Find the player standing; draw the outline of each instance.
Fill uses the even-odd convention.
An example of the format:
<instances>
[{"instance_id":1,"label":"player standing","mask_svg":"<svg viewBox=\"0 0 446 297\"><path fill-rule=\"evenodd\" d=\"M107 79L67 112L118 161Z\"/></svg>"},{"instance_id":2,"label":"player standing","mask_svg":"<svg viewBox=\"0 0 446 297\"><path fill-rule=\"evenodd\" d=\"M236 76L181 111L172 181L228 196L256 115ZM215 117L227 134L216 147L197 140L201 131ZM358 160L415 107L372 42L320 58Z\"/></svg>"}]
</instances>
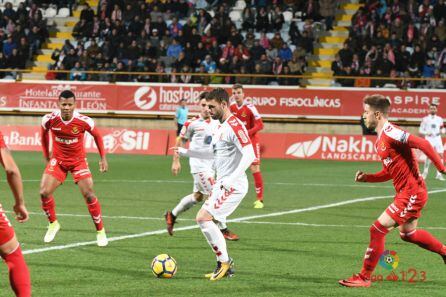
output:
<instances>
[{"instance_id":1,"label":"player standing","mask_svg":"<svg viewBox=\"0 0 446 297\"><path fill-rule=\"evenodd\" d=\"M235 102L231 103L230 108L231 112L244 124L247 130L253 146L256 158L250 167L254 179L256 195L256 200L254 203L254 208L264 208L263 199L264 185L262 175L260 169L260 147L259 138L257 134L264 127L262 119L259 113L254 105L245 101L243 87L241 84L235 84L232 88L232 94Z\"/></svg>"},{"instance_id":2,"label":"player standing","mask_svg":"<svg viewBox=\"0 0 446 297\"><path fill-rule=\"evenodd\" d=\"M216 170L216 182L213 186L211 194L197 214L196 219L201 230L217 257L217 266L214 272L206 275L212 281L218 280L228 275L232 275L231 269L233 262L228 253L225 240L216 223L214 222L226 222L226 218L235 210L245 196L248 190L248 180L245 172L255 158L254 151L246 129L240 120L231 114L229 107L229 97L226 91L221 88L216 88L209 93L207 97L207 104L210 110L211 118L219 120L220 124L213 134L212 139L212 150L206 151L195 151L191 149L180 148L176 148L176 153L186 156L198 158L214 159L214 163Z\"/></svg>"},{"instance_id":3,"label":"player standing","mask_svg":"<svg viewBox=\"0 0 446 297\"><path fill-rule=\"evenodd\" d=\"M87 131L93 136L102 160L99 163L101 172L105 172L109 169L104 149L102 138L92 119L75 111L76 105L75 94L67 89L59 94L59 105L60 111L56 111L43 117L41 130L42 136L42 144L44 156L47 162L47 165L42 177L40 188L40 192L42 207L48 218L49 222L48 229L44 238L44 242L52 242L60 228L60 224L57 220L55 209L55 204L53 193L65 180L68 172L72 174L74 181L78 186L87 204L88 209L97 230L97 246L106 246L108 242L103 224L100 204L93 190L93 184L92 175L89 169L84 148L84 135ZM50 157L49 146L49 131L51 131L53 148L52 154Z\"/></svg>"},{"instance_id":4,"label":"player standing","mask_svg":"<svg viewBox=\"0 0 446 297\"><path fill-rule=\"evenodd\" d=\"M22 254L21 248L10 222L3 211L0 203L0 255L8 267L10 284L16 296L23 297L27 297L31 296L31 284L29 270ZM6 173L8 183L15 200L15 204L13 208L16 215L16 219L22 223L28 220L29 216L25 205L22 180L20 172L12 156L6 146L2 135L0 132L0 162L4 168Z\"/></svg>"},{"instance_id":5,"label":"player standing","mask_svg":"<svg viewBox=\"0 0 446 297\"><path fill-rule=\"evenodd\" d=\"M194 182L193 193L183 197L176 207L171 211L167 211L165 215L168 233L173 236L173 228L178 215L192 207L197 203L207 199L211 191L214 180L213 159L206 159L190 158L190 167ZM180 147L190 139L190 144L189 148L193 150L200 150L209 151L211 148L212 134L219 124L217 120L212 120L206 102L206 96L209 92L203 92L200 96L200 116L187 121L180 132L180 136L176 142L176 147ZM220 223L219 227L224 236L228 240L237 241L239 236L230 231L227 227L225 223ZM181 165L179 155L173 154L172 172L176 177L181 169Z\"/></svg>"},{"instance_id":6,"label":"player standing","mask_svg":"<svg viewBox=\"0 0 446 297\"><path fill-rule=\"evenodd\" d=\"M419 128L419 132L429 141L439 155L442 161L443 160L444 148L442 141L441 134L445 133L444 123L442 118L437 115L437 105L433 104L430 104L429 109L430 114L423 118ZM427 178L428 174L429 167L431 162L427 157L426 159L422 176L425 180ZM445 180L441 173L437 170L436 179L441 180Z\"/></svg>"},{"instance_id":7,"label":"player standing","mask_svg":"<svg viewBox=\"0 0 446 297\"><path fill-rule=\"evenodd\" d=\"M383 168L380 172L373 174L368 174L358 171L355 177L356 182L384 182L392 179L397 193L394 200L373 224L370 228L370 242L365 254L363 265L361 272L347 279L338 281L341 285L349 287L369 287L371 283L371 276L384 249L386 234L394 228L398 227L402 240L412 243L442 256L446 264L446 246L427 231L417 228L418 219L421 215L421 211L427 202L428 198L426 186L419 172L417 160L412 152L412 148L420 149L431 159L440 172L445 173L446 169L438 156L428 141L413 135L388 122L388 111L390 107L390 101L382 95L365 96L364 103L364 119L367 127L375 129L378 133L378 137L375 143L375 149L383 163Z\"/></svg>"}]
</instances>

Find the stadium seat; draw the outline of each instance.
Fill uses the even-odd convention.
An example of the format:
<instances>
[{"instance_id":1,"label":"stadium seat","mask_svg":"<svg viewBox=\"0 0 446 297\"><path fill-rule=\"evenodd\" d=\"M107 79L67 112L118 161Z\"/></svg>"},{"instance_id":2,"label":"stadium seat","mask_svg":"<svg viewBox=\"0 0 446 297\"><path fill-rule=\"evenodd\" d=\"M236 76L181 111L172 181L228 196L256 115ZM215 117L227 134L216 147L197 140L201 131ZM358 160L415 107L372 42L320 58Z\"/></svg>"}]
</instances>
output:
<instances>
[{"instance_id":1,"label":"stadium seat","mask_svg":"<svg viewBox=\"0 0 446 297\"><path fill-rule=\"evenodd\" d=\"M68 8L61 8L58 13L57 16L57 17L64 18L69 17L70 13L70 12Z\"/></svg>"},{"instance_id":2,"label":"stadium seat","mask_svg":"<svg viewBox=\"0 0 446 297\"><path fill-rule=\"evenodd\" d=\"M246 7L246 2L242 0L237 0L239 1L236 1L234 8L234 9L239 10L244 10Z\"/></svg>"},{"instance_id":3,"label":"stadium seat","mask_svg":"<svg viewBox=\"0 0 446 297\"><path fill-rule=\"evenodd\" d=\"M285 22L291 22L291 21L293 17L293 13L289 11L285 11L284 10L283 15Z\"/></svg>"},{"instance_id":4,"label":"stadium seat","mask_svg":"<svg viewBox=\"0 0 446 297\"><path fill-rule=\"evenodd\" d=\"M46 9L45 12L46 18L52 18L56 17L57 13L57 10L51 7L50 7Z\"/></svg>"},{"instance_id":5,"label":"stadium seat","mask_svg":"<svg viewBox=\"0 0 446 297\"><path fill-rule=\"evenodd\" d=\"M242 16L240 11L234 10L232 11L231 11L229 15L230 19L234 22L240 21Z\"/></svg>"}]
</instances>

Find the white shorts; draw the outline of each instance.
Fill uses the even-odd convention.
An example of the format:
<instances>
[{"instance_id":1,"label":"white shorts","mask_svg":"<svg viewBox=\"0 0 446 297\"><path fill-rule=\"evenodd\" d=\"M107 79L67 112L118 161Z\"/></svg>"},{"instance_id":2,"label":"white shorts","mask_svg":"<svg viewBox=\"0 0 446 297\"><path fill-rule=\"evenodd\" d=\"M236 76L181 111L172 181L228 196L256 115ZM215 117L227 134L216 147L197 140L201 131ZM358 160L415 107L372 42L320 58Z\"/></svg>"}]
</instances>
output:
<instances>
[{"instance_id":1,"label":"white shorts","mask_svg":"<svg viewBox=\"0 0 446 297\"><path fill-rule=\"evenodd\" d=\"M193 173L192 175L194 180L193 193L199 192L205 195L209 195L210 194L212 190L212 186L213 186L215 182L214 177L214 173L212 172L201 172L197 173Z\"/></svg>"},{"instance_id":2,"label":"white shorts","mask_svg":"<svg viewBox=\"0 0 446 297\"><path fill-rule=\"evenodd\" d=\"M428 137L427 136L426 141L427 139L434 148L437 153L443 154L444 152L444 145L443 145L441 137L431 137L433 138Z\"/></svg>"},{"instance_id":3,"label":"white shorts","mask_svg":"<svg viewBox=\"0 0 446 297\"><path fill-rule=\"evenodd\" d=\"M246 178L243 182L238 183L236 187L237 189L233 188L229 191L219 188L222 186L217 182L213 187L211 195L205 202L202 206L202 208L211 214L215 220L224 223L226 222L226 218L233 213L238 206L246 195L248 191L248 182Z\"/></svg>"}]
</instances>

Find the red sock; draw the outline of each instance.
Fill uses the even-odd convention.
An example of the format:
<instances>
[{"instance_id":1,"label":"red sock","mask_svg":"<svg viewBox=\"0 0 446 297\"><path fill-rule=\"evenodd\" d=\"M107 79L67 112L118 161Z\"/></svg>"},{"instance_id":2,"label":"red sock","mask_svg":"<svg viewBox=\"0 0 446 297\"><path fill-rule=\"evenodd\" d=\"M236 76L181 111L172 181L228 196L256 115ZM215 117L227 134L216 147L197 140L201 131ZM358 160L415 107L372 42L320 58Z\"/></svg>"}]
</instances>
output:
<instances>
[{"instance_id":1,"label":"red sock","mask_svg":"<svg viewBox=\"0 0 446 297\"><path fill-rule=\"evenodd\" d=\"M417 230L417 229L407 233L400 233L401 238L405 241L410 242L416 244L421 247L435 253L442 254L442 249L443 245L440 241L427 231L421 229Z\"/></svg>"},{"instance_id":2,"label":"red sock","mask_svg":"<svg viewBox=\"0 0 446 297\"><path fill-rule=\"evenodd\" d=\"M55 209L55 204L54 197L52 196L50 196L46 198L41 198L41 206L47 217L50 223L51 223L57 220Z\"/></svg>"},{"instance_id":3,"label":"red sock","mask_svg":"<svg viewBox=\"0 0 446 297\"><path fill-rule=\"evenodd\" d=\"M370 242L365 255L362 269L361 270L361 275L369 279L370 279L373 272L376 266L381 255L384 251L385 241L385 237L388 232L389 231L378 222L380 221L375 221L373 225L370 228Z\"/></svg>"},{"instance_id":4,"label":"red sock","mask_svg":"<svg viewBox=\"0 0 446 297\"><path fill-rule=\"evenodd\" d=\"M253 175L255 184L255 188L257 199L258 200L262 201L263 199L263 181L261 171L253 173Z\"/></svg>"},{"instance_id":5,"label":"red sock","mask_svg":"<svg viewBox=\"0 0 446 297\"><path fill-rule=\"evenodd\" d=\"M2 256L4 260L8 267L10 283L12 288L15 293L17 297L31 297L31 284L29 271L26 263L22 254L20 245L16 250L8 255Z\"/></svg>"},{"instance_id":6,"label":"red sock","mask_svg":"<svg viewBox=\"0 0 446 297\"><path fill-rule=\"evenodd\" d=\"M101 207L99 202L97 198L96 197L89 203L87 203L88 209L91 216L95 225L97 231L102 230L103 228L103 223L101 213Z\"/></svg>"}]
</instances>

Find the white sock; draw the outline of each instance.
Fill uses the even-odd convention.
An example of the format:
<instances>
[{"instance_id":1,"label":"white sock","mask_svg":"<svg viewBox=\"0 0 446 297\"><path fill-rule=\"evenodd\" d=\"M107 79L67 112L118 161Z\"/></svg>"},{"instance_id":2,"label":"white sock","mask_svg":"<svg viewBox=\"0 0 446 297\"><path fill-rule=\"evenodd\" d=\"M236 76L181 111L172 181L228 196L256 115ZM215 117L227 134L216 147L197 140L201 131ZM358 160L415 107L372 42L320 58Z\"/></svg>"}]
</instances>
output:
<instances>
[{"instance_id":1,"label":"white sock","mask_svg":"<svg viewBox=\"0 0 446 297\"><path fill-rule=\"evenodd\" d=\"M426 160L424 166L423 173L426 173L427 175L429 168L431 162L430 159L426 157Z\"/></svg>"},{"instance_id":2,"label":"white sock","mask_svg":"<svg viewBox=\"0 0 446 297\"><path fill-rule=\"evenodd\" d=\"M229 258L226 245L226 242L221 232L217 226L213 221L199 221L198 223L201 230L203 234L212 248L217 257L217 260L221 262L229 262Z\"/></svg>"},{"instance_id":3,"label":"white sock","mask_svg":"<svg viewBox=\"0 0 446 297\"><path fill-rule=\"evenodd\" d=\"M222 230L227 229L227 226L225 222L221 222L219 221L218 220L217 225L221 231Z\"/></svg>"},{"instance_id":4,"label":"white sock","mask_svg":"<svg viewBox=\"0 0 446 297\"><path fill-rule=\"evenodd\" d=\"M194 194L190 194L190 195L183 197L176 207L172 210L172 214L176 217L183 212L187 210L196 204L197 202L194 197Z\"/></svg>"}]
</instances>

